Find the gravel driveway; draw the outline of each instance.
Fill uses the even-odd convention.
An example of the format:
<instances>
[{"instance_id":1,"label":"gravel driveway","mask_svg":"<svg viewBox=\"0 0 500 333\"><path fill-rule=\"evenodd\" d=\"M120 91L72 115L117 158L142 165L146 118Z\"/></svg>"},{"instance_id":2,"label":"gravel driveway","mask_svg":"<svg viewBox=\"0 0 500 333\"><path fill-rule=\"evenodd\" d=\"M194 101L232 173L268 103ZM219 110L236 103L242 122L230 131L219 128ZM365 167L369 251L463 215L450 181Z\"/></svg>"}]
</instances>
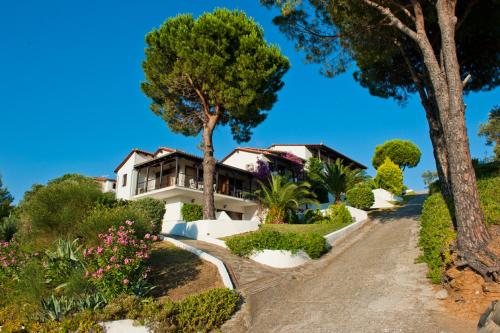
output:
<instances>
[{"instance_id":1,"label":"gravel driveway","mask_svg":"<svg viewBox=\"0 0 500 333\"><path fill-rule=\"evenodd\" d=\"M353 332L359 333L370 332L418 332L426 333L449 332L462 333L475 331L475 327L469 322L459 322L450 318L440 310L438 302L435 298L432 287L425 277L426 267L422 264L414 264L419 252L416 246L418 231L418 220L424 196L418 195L411 199L407 205L394 212L382 213L370 224L362 229L351 244L344 244L345 249L336 249L320 260L307 265L296 271L282 275L282 281L278 284L246 295L246 303L241 311L223 327L223 332L253 332L257 333L298 332L340 332L344 333Z\"/></svg>"}]
</instances>

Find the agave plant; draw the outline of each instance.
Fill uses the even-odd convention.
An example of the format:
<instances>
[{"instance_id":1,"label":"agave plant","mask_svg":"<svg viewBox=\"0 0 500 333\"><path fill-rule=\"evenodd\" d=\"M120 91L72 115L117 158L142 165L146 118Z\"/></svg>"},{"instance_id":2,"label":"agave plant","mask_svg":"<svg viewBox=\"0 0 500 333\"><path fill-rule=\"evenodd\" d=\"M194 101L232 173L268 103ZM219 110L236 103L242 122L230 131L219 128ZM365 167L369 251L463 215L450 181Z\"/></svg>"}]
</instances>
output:
<instances>
[{"instance_id":1,"label":"agave plant","mask_svg":"<svg viewBox=\"0 0 500 333\"><path fill-rule=\"evenodd\" d=\"M67 281L74 270L83 270L84 266L82 258L82 247L79 243L78 238L72 241L61 239L56 241L51 249L45 251L47 262L47 270L45 276L47 284L55 285L55 291L66 287Z\"/></svg>"},{"instance_id":2,"label":"agave plant","mask_svg":"<svg viewBox=\"0 0 500 333\"><path fill-rule=\"evenodd\" d=\"M321 181L325 189L334 196L335 202L341 202L341 194L344 193L358 183L366 181L368 177L361 169L352 168L349 166L345 165L342 159L338 158L334 163L325 164L323 172L320 175Z\"/></svg>"},{"instance_id":3,"label":"agave plant","mask_svg":"<svg viewBox=\"0 0 500 333\"><path fill-rule=\"evenodd\" d=\"M280 175L273 175L268 182L264 183L260 181L259 182L261 188L255 192L255 196L262 206L268 209L266 222L271 223L285 223L290 212L297 210L300 206L308 204L318 204L314 194L310 190L310 184L306 182L298 184L297 183L289 182L288 178Z\"/></svg>"}]
</instances>

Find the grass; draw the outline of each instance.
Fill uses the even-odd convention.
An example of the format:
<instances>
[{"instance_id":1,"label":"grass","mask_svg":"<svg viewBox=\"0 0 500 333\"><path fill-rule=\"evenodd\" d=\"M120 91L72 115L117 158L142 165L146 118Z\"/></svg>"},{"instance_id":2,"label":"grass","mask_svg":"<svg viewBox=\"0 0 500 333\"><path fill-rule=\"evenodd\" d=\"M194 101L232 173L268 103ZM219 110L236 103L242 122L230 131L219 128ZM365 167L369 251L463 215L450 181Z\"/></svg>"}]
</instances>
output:
<instances>
[{"instance_id":1,"label":"grass","mask_svg":"<svg viewBox=\"0 0 500 333\"><path fill-rule=\"evenodd\" d=\"M348 225L346 224L335 223L333 224L265 224L261 225L261 230L271 230L281 232L308 233L318 233L322 235L326 235L330 233L338 230Z\"/></svg>"},{"instance_id":2,"label":"grass","mask_svg":"<svg viewBox=\"0 0 500 333\"><path fill-rule=\"evenodd\" d=\"M215 266L207 262L202 260L197 256L187 251L178 248L167 242L158 242L154 244L149 261L151 268L151 281L156 287L152 292L153 296L158 297L168 296L170 299L177 300L183 299L187 296L205 291L213 288L224 287L217 270Z\"/></svg>"}]
</instances>

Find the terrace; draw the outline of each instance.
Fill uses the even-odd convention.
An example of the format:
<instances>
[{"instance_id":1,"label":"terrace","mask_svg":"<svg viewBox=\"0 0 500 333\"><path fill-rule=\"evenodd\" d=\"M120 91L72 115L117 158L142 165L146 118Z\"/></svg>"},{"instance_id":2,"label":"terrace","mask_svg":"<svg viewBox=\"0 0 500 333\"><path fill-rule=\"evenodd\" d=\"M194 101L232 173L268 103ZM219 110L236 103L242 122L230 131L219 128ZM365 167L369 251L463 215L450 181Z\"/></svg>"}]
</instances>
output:
<instances>
[{"instance_id":1,"label":"terrace","mask_svg":"<svg viewBox=\"0 0 500 333\"><path fill-rule=\"evenodd\" d=\"M163 189L184 189L202 193L204 185L203 178L202 158L182 152L177 151L140 164L135 166L137 173L137 180L135 188L135 195L138 196L143 194L156 192ZM240 169L217 163L216 166L216 173L214 179L214 189L216 194L235 198L244 199L247 193L250 193L257 188L256 184L251 173Z\"/></svg>"}]
</instances>

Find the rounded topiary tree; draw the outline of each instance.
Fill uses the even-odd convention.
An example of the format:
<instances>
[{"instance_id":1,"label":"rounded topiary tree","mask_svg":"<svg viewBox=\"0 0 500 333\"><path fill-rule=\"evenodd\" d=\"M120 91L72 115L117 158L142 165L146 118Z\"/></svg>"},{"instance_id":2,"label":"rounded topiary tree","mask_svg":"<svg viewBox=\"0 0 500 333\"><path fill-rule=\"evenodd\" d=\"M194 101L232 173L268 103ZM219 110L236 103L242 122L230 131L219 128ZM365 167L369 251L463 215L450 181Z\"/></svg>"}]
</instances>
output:
<instances>
[{"instance_id":1,"label":"rounded topiary tree","mask_svg":"<svg viewBox=\"0 0 500 333\"><path fill-rule=\"evenodd\" d=\"M361 186L356 186L346 192L346 198L350 205L356 208L365 210L370 208L374 202L374 195L370 186L366 185L359 185Z\"/></svg>"},{"instance_id":2,"label":"rounded topiary tree","mask_svg":"<svg viewBox=\"0 0 500 333\"><path fill-rule=\"evenodd\" d=\"M403 170L407 167L415 167L419 163L421 155L420 149L415 144L408 140L394 139L377 146L372 160L372 164L376 170L382 165L387 157L393 162L397 165Z\"/></svg>"},{"instance_id":3,"label":"rounded topiary tree","mask_svg":"<svg viewBox=\"0 0 500 333\"><path fill-rule=\"evenodd\" d=\"M378 184L380 188L384 189L397 195L401 195L403 188L403 171L389 158L387 156L384 162L377 170L377 173L374 180L376 184Z\"/></svg>"}]
</instances>

